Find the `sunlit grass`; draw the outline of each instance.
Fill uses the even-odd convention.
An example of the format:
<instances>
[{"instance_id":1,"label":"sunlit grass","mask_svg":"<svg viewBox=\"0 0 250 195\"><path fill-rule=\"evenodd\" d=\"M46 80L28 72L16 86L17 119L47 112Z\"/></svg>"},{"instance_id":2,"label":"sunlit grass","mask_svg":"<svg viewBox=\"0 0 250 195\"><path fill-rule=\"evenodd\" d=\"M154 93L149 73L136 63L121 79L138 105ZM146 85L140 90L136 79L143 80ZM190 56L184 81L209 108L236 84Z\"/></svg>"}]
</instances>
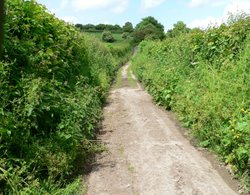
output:
<instances>
[{"instance_id":1,"label":"sunlit grass","mask_svg":"<svg viewBox=\"0 0 250 195\"><path fill-rule=\"evenodd\" d=\"M122 36L122 34L120 33L112 33L113 36L115 40L115 42L111 43L105 43L108 45L120 45L127 44L128 41L123 39ZM90 36L93 36L102 41L102 32L83 32L86 34Z\"/></svg>"},{"instance_id":2,"label":"sunlit grass","mask_svg":"<svg viewBox=\"0 0 250 195\"><path fill-rule=\"evenodd\" d=\"M115 85L114 84L115 88L120 88L122 85L122 66L118 71L116 76Z\"/></svg>"},{"instance_id":3,"label":"sunlit grass","mask_svg":"<svg viewBox=\"0 0 250 195\"><path fill-rule=\"evenodd\" d=\"M127 70L127 76L129 84L131 87L136 87L137 85L137 83L132 76L132 69L130 64Z\"/></svg>"}]
</instances>

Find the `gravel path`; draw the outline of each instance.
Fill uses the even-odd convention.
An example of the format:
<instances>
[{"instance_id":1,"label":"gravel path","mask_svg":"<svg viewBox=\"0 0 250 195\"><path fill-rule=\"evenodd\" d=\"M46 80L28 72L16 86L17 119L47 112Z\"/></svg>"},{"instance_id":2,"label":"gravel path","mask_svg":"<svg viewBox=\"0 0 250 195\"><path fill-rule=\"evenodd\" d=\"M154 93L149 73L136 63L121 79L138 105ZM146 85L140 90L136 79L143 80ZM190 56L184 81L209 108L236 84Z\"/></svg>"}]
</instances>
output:
<instances>
[{"instance_id":1,"label":"gravel path","mask_svg":"<svg viewBox=\"0 0 250 195\"><path fill-rule=\"evenodd\" d=\"M237 194L222 177L214 167L212 163L205 157L203 152L194 147L190 143L182 134L176 122L172 119L167 112L154 105L151 97L137 83L137 87L130 87L127 78L128 63L123 69L123 86L111 90L108 103L104 110L104 115L103 128L100 133L99 139L106 143L109 151L97 157L95 166L87 178L88 190L87 194L92 195L173 195L180 195L184 194L191 195L230 195Z\"/></svg>"}]
</instances>

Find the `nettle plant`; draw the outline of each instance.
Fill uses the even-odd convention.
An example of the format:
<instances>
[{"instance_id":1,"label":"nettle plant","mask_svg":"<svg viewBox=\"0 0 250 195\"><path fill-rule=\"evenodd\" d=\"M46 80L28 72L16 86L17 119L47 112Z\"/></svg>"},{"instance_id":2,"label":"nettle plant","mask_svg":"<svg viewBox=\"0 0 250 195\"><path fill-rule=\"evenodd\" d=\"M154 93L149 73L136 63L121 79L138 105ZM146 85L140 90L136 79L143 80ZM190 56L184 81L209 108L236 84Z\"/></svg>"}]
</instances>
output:
<instances>
[{"instance_id":1,"label":"nettle plant","mask_svg":"<svg viewBox=\"0 0 250 195\"><path fill-rule=\"evenodd\" d=\"M244 176L247 184L249 184L250 147L249 108L250 104L249 100L250 94L250 90L249 86L250 80L249 57L250 53L249 44L250 21L249 16L244 16L228 22L218 27L212 27L205 30L192 30L188 33L184 33L175 37L170 37L163 41L143 41L139 46L138 55L133 58L133 68L134 72L140 81L142 81L156 102L169 110L173 110L179 117L185 127L191 129L192 134L198 138L200 146L212 148L215 152L221 155L222 159L231 167L234 172Z\"/></svg>"},{"instance_id":2,"label":"nettle plant","mask_svg":"<svg viewBox=\"0 0 250 195\"><path fill-rule=\"evenodd\" d=\"M91 142L95 136L95 128L101 117L101 108L112 80L119 65L127 56L128 52L124 52L120 55L114 55L121 51L113 49L112 54L108 47L99 41L86 37L72 25L68 24L49 13L47 9L33 0L29 1L21 0L10 0L6 1L5 37L3 51L3 57L0 63L0 170L0 193L27 193L31 194L60 193L64 195L64 191L76 189L78 180L73 182L72 176L77 169L78 159L87 159L88 155L98 152L103 148ZM123 51L129 51L125 46Z\"/></svg>"}]
</instances>

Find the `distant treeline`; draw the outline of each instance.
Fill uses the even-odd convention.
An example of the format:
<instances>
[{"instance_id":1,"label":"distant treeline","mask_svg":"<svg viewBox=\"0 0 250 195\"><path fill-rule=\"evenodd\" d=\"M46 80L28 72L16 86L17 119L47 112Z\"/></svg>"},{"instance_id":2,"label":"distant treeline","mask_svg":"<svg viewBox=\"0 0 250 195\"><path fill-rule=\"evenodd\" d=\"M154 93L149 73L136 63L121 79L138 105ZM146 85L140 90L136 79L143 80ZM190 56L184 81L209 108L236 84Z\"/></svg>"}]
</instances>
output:
<instances>
[{"instance_id":1,"label":"distant treeline","mask_svg":"<svg viewBox=\"0 0 250 195\"><path fill-rule=\"evenodd\" d=\"M132 22L126 22L123 26L107 24L100 24L96 25L90 24L76 24L76 27L80 29L81 31L86 32L93 32L93 33L97 32L110 31L109 33L122 33L122 38L126 38L130 37L134 43L139 43L144 40L162 40L166 38L173 38L183 34L186 34L194 32L198 32L202 31L202 30L198 28L194 28L192 29L188 27L187 26L183 21L179 21L173 25L173 28L168 30L165 34L164 30L164 26L152 16L148 16L148 17L142 19L142 21L138 23L134 28Z\"/></svg>"},{"instance_id":2,"label":"distant treeline","mask_svg":"<svg viewBox=\"0 0 250 195\"><path fill-rule=\"evenodd\" d=\"M121 33L123 32L123 28L117 24L116 25L106 24L97 24L99 25L89 24L84 25L82 24L76 24L76 27L80 29L85 32L103 32L104 30L111 31L113 33Z\"/></svg>"}]
</instances>

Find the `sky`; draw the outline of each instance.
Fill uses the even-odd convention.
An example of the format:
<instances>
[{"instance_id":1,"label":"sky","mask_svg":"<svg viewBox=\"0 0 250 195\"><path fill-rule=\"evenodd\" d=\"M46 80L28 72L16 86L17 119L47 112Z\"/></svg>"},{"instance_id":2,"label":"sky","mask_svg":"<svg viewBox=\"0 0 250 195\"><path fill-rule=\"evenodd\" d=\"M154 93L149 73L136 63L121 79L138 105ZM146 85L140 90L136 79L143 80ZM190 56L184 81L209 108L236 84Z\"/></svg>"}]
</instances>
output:
<instances>
[{"instance_id":1,"label":"sky","mask_svg":"<svg viewBox=\"0 0 250 195\"><path fill-rule=\"evenodd\" d=\"M48 10L59 18L71 23L89 24L98 24L102 23L107 24L118 24L123 26L126 21L132 22L134 26L140 22L142 18L149 16L155 17L159 22L165 26L165 30L171 29L177 21L182 21L187 24L188 27L192 28L196 27L205 28L211 25L220 24L225 21L229 13L245 12L250 14L250 0L37 0L37 2L46 6Z\"/></svg>"}]
</instances>

